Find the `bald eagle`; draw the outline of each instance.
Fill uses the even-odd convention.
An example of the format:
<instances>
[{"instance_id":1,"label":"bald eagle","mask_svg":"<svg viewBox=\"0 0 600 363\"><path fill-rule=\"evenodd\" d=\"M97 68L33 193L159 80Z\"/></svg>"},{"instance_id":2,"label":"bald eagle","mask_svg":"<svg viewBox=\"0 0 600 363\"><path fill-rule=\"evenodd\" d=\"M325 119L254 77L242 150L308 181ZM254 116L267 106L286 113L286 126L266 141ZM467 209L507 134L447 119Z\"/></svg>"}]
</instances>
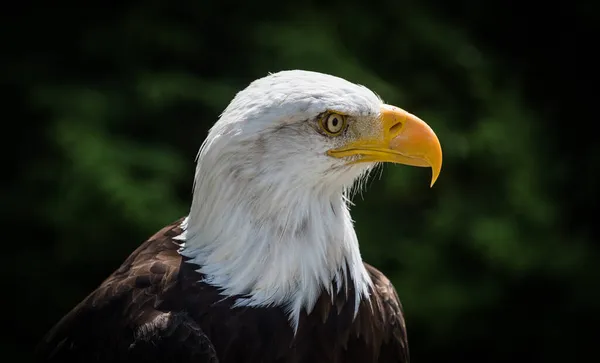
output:
<instances>
[{"instance_id":1,"label":"bald eagle","mask_svg":"<svg viewBox=\"0 0 600 363\"><path fill-rule=\"evenodd\" d=\"M292 70L275 73L257 80L236 95L209 132L198 153L190 211L187 216L163 228L138 247L101 285L68 313L44 337L36 350L39 361L117 362L122 361L250 363L409 362L409 353L402 307L394 287L380 271L363 262L349 210L348 192L379 163L388 162L432 168L432 186L441 170L442 152L438 139L430 127L419 118L399 108L385 104L372 90L337 77L309 71Z\"/></svg>"}]
</instances>

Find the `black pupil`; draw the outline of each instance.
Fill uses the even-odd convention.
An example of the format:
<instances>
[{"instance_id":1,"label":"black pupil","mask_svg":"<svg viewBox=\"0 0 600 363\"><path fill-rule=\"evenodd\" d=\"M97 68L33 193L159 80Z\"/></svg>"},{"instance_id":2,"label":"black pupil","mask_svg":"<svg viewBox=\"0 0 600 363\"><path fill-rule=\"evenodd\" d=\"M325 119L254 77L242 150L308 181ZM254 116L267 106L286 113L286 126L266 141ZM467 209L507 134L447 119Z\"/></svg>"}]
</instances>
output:
<instances>
[{"instance_id":1,"label":"black pupil","mask_svg":"<svg viewBox=\"0 0 600 363\"><path fill-rule=\"evenodd\" d=\"M337 127L338 123L338 119L337 117L333 117L332 120L332 125L333 127Z\"/></svg>"}]
</instances>

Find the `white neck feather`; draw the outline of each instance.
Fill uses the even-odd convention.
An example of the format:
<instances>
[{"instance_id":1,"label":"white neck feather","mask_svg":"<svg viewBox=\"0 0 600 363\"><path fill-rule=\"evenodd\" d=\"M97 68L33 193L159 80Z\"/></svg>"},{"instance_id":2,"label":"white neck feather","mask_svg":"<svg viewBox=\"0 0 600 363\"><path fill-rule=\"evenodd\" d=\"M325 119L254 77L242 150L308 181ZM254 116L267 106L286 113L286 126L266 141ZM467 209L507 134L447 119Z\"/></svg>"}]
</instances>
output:
<instances>
[{"instance_id":1,"label":"white neck feather","mask_svg":"<svg viewBox=\"0 0 600 363\"><path fill-rule=\"evenodd\" d=\"M344 192L307 187L299 188L292 183L267 184L258 180L249 180L232 169L220 168L201 154L199 158L195 181L193 201L189 215L183 223L185 232L178 239L185 241L181 253L201 267L198 271L206 276L205 282L220 288L225 296L244 295L234 305L258 307L274 306L286 309L292 328L296 331L301 311L311 312L319 296L324 292L334 295L348 282L354 285L356 309L360 300L367 297L371 282L361 258L357 239L349 212Z\"/></svg>"}]
</instances>

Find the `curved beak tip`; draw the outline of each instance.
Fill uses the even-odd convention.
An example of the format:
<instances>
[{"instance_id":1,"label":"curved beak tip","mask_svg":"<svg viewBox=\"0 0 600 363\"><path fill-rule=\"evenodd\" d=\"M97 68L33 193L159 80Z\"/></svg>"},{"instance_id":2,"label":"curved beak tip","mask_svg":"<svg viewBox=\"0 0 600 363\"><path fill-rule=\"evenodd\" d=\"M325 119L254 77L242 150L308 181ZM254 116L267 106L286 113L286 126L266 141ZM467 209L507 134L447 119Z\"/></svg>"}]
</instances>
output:
<instances>
[{"instance_id":1,"label":"curved beak tip","mask_svg":"<svg viewBox=\"0 0 600 363\"><path fill-rule=\"evenodd\" d=\"M436 156L432 159L434 160L428 160L429 163L432 171L432 175L431 179L430 188L434 185L438 178L441 172L442 164L442 159L443 161L441 147L438 140L436 143L437 148L437 152L433 154Z\"/></svg>"},{"instance_id":2,"label":"curved beak tip","mask_svg":"<svg viewBox=\"0 0 600 363\"><path fill-rule=\"evenodd\" d=\"M440 169L439 168L437 169L433 167L432 168L432 176L430 186L431 189L435 183L436 182L438 178L440 173Z\"/></svg>"}]
</instances>

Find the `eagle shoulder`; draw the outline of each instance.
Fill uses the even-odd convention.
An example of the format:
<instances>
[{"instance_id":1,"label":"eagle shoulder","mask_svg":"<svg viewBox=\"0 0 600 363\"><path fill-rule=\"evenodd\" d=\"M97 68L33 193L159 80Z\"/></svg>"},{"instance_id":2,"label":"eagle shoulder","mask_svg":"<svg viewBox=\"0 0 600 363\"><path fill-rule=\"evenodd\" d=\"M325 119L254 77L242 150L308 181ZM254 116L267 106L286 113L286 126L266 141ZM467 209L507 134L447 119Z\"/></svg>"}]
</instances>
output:
<instances>
[{"instance_id":1,"label":"eagle shoulder","mask_svg":"<svg viewBox=\"0 0 600 363\"><path fill-rule=\"evenodd\" d=\"M35 355L38 361L123 361L145 361L150 357L157 362L172 361L176 356L179 363L188 361L217 363L215 351L210 341L196 323L184 313L171 310L163 304L166 294L171 290L177 288L181 257L177 252L178 246L172 239L181 233L180 220L165 227L150 238L135 250L116 271L112 274L96 289L56 324L38 345Z\"/></svg>"},{"instance_id":2,"label":"eagle shoulder","mask_svg":"<svg viewBox=\"0 0 600 363\"><path fill-rule=\"evenodd\" d=\"M367 271L371 278L373 285L373 292L371 296L371 309L373 309L374 316L379 318L382 333L381 350L379 356L379 361L384 362L388 362L409 363L409 351L406 326L402 304L394 287L390 280L380 271L370 265L365 263Z\"/></svg>"}]
</instances>

